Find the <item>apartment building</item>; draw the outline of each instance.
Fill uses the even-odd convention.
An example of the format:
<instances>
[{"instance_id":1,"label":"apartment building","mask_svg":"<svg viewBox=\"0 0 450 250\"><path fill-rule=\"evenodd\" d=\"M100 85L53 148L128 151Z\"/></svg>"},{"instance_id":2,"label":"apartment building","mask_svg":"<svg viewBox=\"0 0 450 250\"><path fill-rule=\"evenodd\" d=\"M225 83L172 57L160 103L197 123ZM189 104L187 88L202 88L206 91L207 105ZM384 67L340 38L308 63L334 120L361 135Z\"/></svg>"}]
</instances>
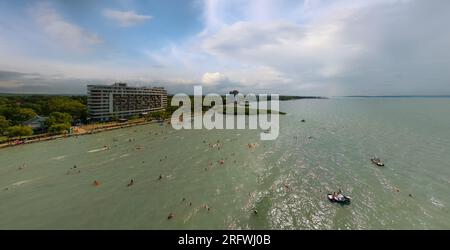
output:
<instances>
[{"instance_id":1,"label":"apartment building","mask_svg":"<svg viewBox=\"0 0 450 250\"><path fill-rule=\"evenodd\" d=\"M150 112L164 110L167 104L167 91L161 87L131 87L124 83L116 83L112 85L87 85L88 95L87 105L89 117L93 120L107 121L116 118L126 118L131 116L145 114Z\"/></svg>"}]
</instances>

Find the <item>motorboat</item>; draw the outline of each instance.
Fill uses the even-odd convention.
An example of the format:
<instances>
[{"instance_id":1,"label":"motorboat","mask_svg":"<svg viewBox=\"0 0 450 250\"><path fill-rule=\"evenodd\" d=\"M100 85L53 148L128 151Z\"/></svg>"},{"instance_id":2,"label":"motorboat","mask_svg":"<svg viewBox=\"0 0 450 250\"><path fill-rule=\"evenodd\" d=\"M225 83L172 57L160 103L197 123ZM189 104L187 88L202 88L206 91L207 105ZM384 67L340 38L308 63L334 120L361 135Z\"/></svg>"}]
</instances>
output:
<instances>
[{"instance_id":1,"label":"motorboat","mask_svg":"<svg viewBox=\"0 0 450 250\"><path fill-rule=\"evenodd\" d=\"M384 163L380 160L382 159L376 158L372 158L371 161L372 163L380 167L383 167L384 165Z\"/></svg>"},{"instance_id":2,"label":"motorboat","mask_svg":"<svg viewBox=\"0 0 450 250\"><path fill-rule=\"evenodd\" d=\"M327 194L327 198L332 202L335 202L343 204L349 204L351 199L349 196L346 196L342 194Z\"/></svg>"}]
</instances>

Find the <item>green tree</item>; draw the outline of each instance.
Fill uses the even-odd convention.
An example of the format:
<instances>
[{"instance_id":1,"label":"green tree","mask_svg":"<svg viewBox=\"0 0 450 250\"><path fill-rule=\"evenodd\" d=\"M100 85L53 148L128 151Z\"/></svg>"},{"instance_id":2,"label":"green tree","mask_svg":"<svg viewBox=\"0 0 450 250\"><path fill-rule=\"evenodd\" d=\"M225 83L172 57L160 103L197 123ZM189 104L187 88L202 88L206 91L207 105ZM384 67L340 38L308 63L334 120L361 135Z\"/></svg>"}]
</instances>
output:
<instances>
[{"instance_id":1,"label":"green tree","mask_svg":"<svg viewBox=\"0 0 450 250\"><path fill-rule=\"evenodd\" d=\"M71 99L66 97L57 97L49 100L48 105L48 107L46 111L49 113L56 112L62 112L67 113L71 115L75 118L80 118L84 119L85 118L87 113L86 106L78 100Z\"/></svg>"},{"instance_id":2,"label":"green tree","mask_svg":"<svg viewBox=\"0 0 450 250\"><path fill-rule=\"evenodd\" d=\"M55 124L68 124L70 127L70 125L72 121L72 117L71 115L67 113L58 112L54 112L50 114L49 118L46 122L49 127Z\"/></svg>"},{"instance_id":3,"label":"green tree","mask_svg":"<svg viewBox=\"0 0 450 250\"><path fill-rule=\"evenodd\" d=\"M0 105L4 105L8 103L8 99L5 97L0 97Z\"/></svg>"},{"instance_id":4,"label":"green tree","mask_svg":"<svg viewBox=\"0 0 450 250\"><path fill-rule=\"evenodd\" d=\"M64 123L60 123L58 124L54 124L50 126L48 130L50 133L57 134L65 133L69 132L71 126L69 125L71 124Z\"/></svg>"},{"instance_id":5,"label":"green tree","mask_svg":"<svg viewBox=\"0 0 450 250\"><path fill-rule=\"evenodd\" d=\"M31 102L31 99L30 102L27 102L21 105L21 108L27 108L31 109L37 113L40 114L42 114L42 107L39 103L35 103Z\"/></svg>"},{"instance_id":6,"label":"green tree","mask_svg":"<svg viewBox=\"0 0 450 250\"><path fill-rule=\"evenodd\" d=\"M2 135L6 132L10 125L10 123L5 117L0 115L0 135Z\"/></svg>"},{"instance_id":7,"label":"green tree","mask_svg":"<svg viewBox=\"0 0 450 250\"><path fill-rule=\"evenodd\" d=\"M17 109L16 107L12 107L7 105L5 105L0 108L0 115L4 116L5 118L9 120L13 120L14 116L16 113Z\"/></svg>"},{"instance_id":8,"label":"green tree","mask_svg":"<svg viewBox=\"0 0 450 250\"><path fill-rule=\"evenodd\" d=\"M2 107L1 111L1 115L3 115L6 119L10 120L13 124L17 125L23 122L36 116L36 114L32 109L24 108L11 107L7 106L9 107Z\"/></svg>"},{"instance_id":9,"label":"green tree","mask_svg":"<svg viewBox=\"0 0 450 250\"><path fill-rule=\"evenodd\" d=\"M19 107L18 112L16 116L17 118L16 120L20 121L24 121L28 120L37 116L37 115L33 109L27 108L20 108Z\"/></svg>"},{"instance_id":10,"label":"green tree","mask_svg":"<svg viewBox=\"0 0 450 250\"><path fill-rule=\"evenodd\" d=\"M7 129L9 138L10 137L25 136L29 136L33 134L33 132L32 128L28 126L16 125L17 126L12 126Z\"/></svg>"}]
</instances>

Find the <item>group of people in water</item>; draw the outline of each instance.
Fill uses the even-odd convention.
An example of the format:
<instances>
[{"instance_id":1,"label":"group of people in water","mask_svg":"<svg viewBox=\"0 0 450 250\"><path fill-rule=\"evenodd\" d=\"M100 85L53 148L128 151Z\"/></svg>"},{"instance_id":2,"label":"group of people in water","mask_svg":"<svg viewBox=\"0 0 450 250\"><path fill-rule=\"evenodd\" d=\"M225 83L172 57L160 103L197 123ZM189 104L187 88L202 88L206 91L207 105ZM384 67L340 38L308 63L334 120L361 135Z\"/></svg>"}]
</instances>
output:
<instances>
[{"instance_id":1,"label":"group of people in water","mask_svg":"<svg viewBox=\"0 0 450 250\"><path fill-rule=\"evenodd\" d=\"M66 174L66 175L77 174L81 173L81 170L79 169L77 169L77 165L75 165L69 169Z\"/></svg>"},{"instance_id":2,"label":"group of people in water","mask_svg":"<svg viewBox=\"0 0 450 250\"><path fill-rule=\"evenodd\" d=\"M215 149L216 147L219 151L223 146L223 145L220 140L218 140L214 143L208 143L208 147L211 149ZM248 146L248 148L252 150L256 148L259 145L256 143L250 143L246 146ZM201 208L207 211L211 211L211 208L206 203L201 206ZM173 219L176 215L172 212L171 211L167 217L168 221L169 220ZM209 162L207 167L205 167L205 171L212 169L213 165L213 162ZM225 163L225 159L227 158L222 158L218 160L218 164L220 165L224 165ZM253 209L252 212L255 215L259 214L258 213L257 209ZM158 179L158 180L162 180L163 178L161 174ZM186 202L186 198L182 198L182 202ZM233 158L235 155L234 151L231 155ZM192 202L189 202L188 206L192 206ZM286 185L286 189L290 189L290 187ZM204 141L202 142L206 144L206 140L202 140ZM235 161L234 159L234 163L237 163L236 159Z\"/></svg>"},{"instance_id":3,"label":"group of people in water","mask_svg":"<svg viewBox=\"0 0 450 250\"><path fill-rule=\"evenodd\" d=\"M208 212L212 211L211 210L211 209L208 204L204 203L201 207L197 208L195 208L195 212L198 212L200 208L201 209L202 209ZM172 212L170 212L167 218L169 220L173 218L174 218L175 214ZM183 197L182 199L182 203L186 203L187 201L187 199ZM189 207L192 207L193 203L192 202L188 202L190 203L187 203Z\"/></svg>"},{"instance_id":4,"label":"group of people in water","mask_svg":"<svg viewBox=\"0 0 450 250\"><path fill-rule=\"evenodd\" d=\"M213 143L208 143L208 147L211 149L221 150L225 144L219 140L218 140ZM212 210L211 209L208 204L205 203L195 210L198 211L198 209L203 209L208 212ZM248 143L247 148L253 150L259 145L256 143ZM218 165L225 165L227 157L223 157L225 158L220 158L217 162ZM98 180L94 180L92 186L99 187L103 184ZM126 187L132 187L135 183L135 179L131 179L126 185ZM170 212L166 219L170 220L173 219L175 216L174 212ZM187 202L186 198L182 198L182 202L187 204L190 207L194 206L192 202L185 203ZM163 181L165 177L161 174L155 179L158 181ZM209 162L208 167L204 170L209 170L213 168L213 162ZM143 145L135 145L137 150L143 149ZM134 138L129 138L127 142L134 142L137 140ZM161 157L160 162L169 158L167 155L162 158ZM113 138L113 142L119 142L118 138ZM258 213L257 210L252 210L253 214L255 215ZM235 157L235 153L233 151L230 155L231 157ZM109 149L111 148L105 144L104 149ZM70 169L72 171L77 168L76 164L74 167ZM203 140L203 143L207 144L206 140ZM237 163L236 158L233 163ZM156 136L159 133L155 133ZM146 163L143 160L142 163ZM149 133L152 135L154 133ZM79 169L76 171L80 171Z\"/></svg>"}]
</instances>

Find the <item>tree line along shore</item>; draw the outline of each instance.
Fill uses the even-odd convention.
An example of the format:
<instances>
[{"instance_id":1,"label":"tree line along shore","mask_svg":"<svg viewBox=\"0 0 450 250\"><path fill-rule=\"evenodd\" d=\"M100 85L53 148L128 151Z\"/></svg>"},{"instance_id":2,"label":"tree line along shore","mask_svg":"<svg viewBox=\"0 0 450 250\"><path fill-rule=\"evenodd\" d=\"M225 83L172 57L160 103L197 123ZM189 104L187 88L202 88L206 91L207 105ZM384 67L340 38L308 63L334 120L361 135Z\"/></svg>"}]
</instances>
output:
<instances>
[{"instance_id":1,"label":"tree line along shore","mask_svg":"<svg viewBox=\"0 0 450 250\"><path fill-rule=\"evenodd\" d=\"M67 136L93 133L106 130L142 124L157 120L165 120L170 118L172 113L179 107L170 105L172 96L168 96L168 105L164 111L152 112L145 116L140 116L129 117L127 122L119 122L117 118L109 122L98 122L90 121L87 112L87 96L38 95L28 95L0 94L0 144L5 145L18 144L29 142L45 140ZM279 100L283 101L309 98L318 99L323 97L280 96ZM34 128L28 124L34 120L43 124L38 128ZM202 111L206 111L211 107L203 106ZM190 96L192 108L194 104L193 96ZM249 114L248 106L245 108L245 115ZM266 113L271 113L270 108ZM257 114L261 113L258 109Z\"/></svg>"}]
</instances>

